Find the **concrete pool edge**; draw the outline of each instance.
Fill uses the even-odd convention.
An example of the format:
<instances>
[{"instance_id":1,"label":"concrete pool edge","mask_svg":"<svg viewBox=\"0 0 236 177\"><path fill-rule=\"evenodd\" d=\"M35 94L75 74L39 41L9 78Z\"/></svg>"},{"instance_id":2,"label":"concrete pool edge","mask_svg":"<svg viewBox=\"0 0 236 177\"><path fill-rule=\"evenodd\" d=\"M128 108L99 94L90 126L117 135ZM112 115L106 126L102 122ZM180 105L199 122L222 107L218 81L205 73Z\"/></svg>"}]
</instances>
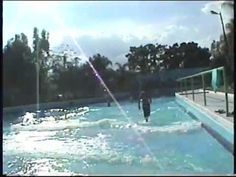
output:
<instances>
[{"instance_id":1,"label":"concrete pool edge","mask_svg":"<svg viewBox=\"0 0 236 177\"><path fill-rule=\"evenodd\" d=\"M234 130L233 123L230 122L224 119L200 105L176 93L175 97L177 104L184 108L194 119L199 119L202 123L202 127L209 133L221 144L229 151L233 154L234 154Z\"/></svg>"}]
</instances>

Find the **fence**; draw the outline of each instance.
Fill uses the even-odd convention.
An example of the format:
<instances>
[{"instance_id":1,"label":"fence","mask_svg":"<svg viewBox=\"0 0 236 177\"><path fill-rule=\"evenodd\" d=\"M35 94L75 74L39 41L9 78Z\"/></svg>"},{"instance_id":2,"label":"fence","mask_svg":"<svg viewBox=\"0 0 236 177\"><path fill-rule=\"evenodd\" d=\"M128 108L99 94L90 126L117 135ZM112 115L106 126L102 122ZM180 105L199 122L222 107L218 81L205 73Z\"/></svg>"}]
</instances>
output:
<instances>
[{"instance_id":1,"label":"fence","mask_svg":"<svg viewBox=\"0 0 236 177\"><path fill-rule=\"evenodd\" d=\"M222 70L223 72L223 76L224 90L225 94L226 110L226 116L229 116L228 98L228 88L226 75L225 71L225 67L221 67L217 68L205 71L192 75L185 77L180 78L176 80L179 84L181 93L185 92L186 98L188 94L187 91L188 87L187 85L187 81L190 80L191 82L192 98L194 102L195 97L194 96L194 78L201 76L202 87L203 89L204 104L205 106L207 105L206 94L206 81L205 79L206 75L212 73L212 71L216 69L217 70Z\"/></svg>"}]
</instances>

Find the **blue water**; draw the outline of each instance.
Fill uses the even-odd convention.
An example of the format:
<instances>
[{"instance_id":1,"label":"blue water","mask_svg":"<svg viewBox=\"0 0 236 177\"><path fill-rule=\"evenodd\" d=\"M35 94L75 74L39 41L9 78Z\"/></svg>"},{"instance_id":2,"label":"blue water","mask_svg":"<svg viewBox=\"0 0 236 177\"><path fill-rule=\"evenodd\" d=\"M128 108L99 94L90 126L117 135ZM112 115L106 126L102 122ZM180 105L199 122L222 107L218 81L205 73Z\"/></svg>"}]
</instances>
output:
<instances>
[{"instance_id":1,"label":"blue water","mask_svg":"<svg viewBox=\"0 0 236 177\"><path fill-rule=\"evenodd\" d=\"M89 106L89 111L82 115L74 108L69 111L74 111L67 120L54 120L52 117L61 116L57 110L52 110L42 111L41 118L42 122L37 124L21 125L21 120L19 121L4 121L3 144L3 172L9 175L17 174L22 175L110 175L114 174L121 175L129 174L140 175L177 174L233 174L233 155L229 152L201 127L201 122L193 119L181 108L176 103L174 98L161 98L154 99L151 108L151 122L145 123L142 112L138 108L137 103L123 102L119 103L128 117L124 116L114 103L109 107L102 103ZM14 119L18 119L17 114ZM3 120L7 120L7 115Z\"/></svg>"}]
</instances>

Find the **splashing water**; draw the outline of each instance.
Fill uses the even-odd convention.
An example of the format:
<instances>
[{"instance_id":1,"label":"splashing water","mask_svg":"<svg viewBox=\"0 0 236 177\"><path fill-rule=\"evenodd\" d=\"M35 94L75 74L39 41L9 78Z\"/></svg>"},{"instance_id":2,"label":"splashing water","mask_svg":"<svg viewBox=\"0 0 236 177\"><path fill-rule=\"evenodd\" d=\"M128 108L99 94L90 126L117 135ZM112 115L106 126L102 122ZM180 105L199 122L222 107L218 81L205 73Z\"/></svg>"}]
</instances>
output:
<instances>
[{"instance_id":1,"label":"splashing water","mask_svg":"<svg viewBox=\"0 0 236 177\"><path fill-rule=\"evenodd\" d=\"M157 111L151 115L151 124L146 124L141 120L136 110L136 105L129 103L121 103L125 111L133 123L131 123L122 115L117 107L103 107L94 105L90 105L89 112L83 116L85 119L78 115L82 109L71 108L71 112L76 113L67 120L56 120L55 116L49 115L62 110L46 110L47 116L42 115L40 118L42 122L38 124L21 125L20 123L11 125L9 129L4 128L3 141L3 165L4 173L10 174L33 175L45 174L50 175L76 175L81 174L88 175L103 174L101 175L114 174L147 174L163 174L167 173L180 174L192 174L231 173L233 168L233 156L229 153L212 137L201 127L201 123L192 119L190 115L186 114L178 107L172 103L167 104L159 103L154 98L152 109ZM22 117L32 118L35 113L27 113ZM154 156L151 155L143 142L147 143ZM177 109L168 109L168 105Z\"/></svg>"}]
</instances>

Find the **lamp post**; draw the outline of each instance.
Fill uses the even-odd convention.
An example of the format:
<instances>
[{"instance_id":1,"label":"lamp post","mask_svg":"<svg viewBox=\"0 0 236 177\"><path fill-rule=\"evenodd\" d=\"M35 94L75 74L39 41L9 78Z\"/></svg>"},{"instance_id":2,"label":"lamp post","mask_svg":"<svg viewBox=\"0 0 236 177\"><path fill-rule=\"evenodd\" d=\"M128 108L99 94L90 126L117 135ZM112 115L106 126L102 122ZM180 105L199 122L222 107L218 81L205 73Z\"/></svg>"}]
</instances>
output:
<instances>
[{"instance_id":1,"label":"lamp post","mask_svg":"<svg viewBox=\"0 0 236 177\"><path fill-rule=\"evenodd\" d=\"M39 58L38 60L39 56L39 38L36 42L36 90L37 104L36 102L37 108L37 112L36 110L37 114L37 120L39 117Z\"/></svg>"},{"instance_id":2,"label":"lamp post","mask_svg":"<svg viewBox=\"0 0 236 177\"><path fill-rule=\"evenodd\" d=\"M228 60L229 67L230 66L229 53L228 54L229 50L229 47L225 31L223 20L221 12L216 12L212 10L211 11L210 10L211 14L218 15L220 16L222 26L224 38L226 45L226 57L227 55L226 59ZM228 89L226 75L225 66L223 70L224 86L225 93L226 107L226 116L230 115L229 114L228 109L228 93L227 95Z\"/></svg>"},{"instance_id":3,"label":"lamp post","mask_svg":"<svg viewBox=\"0 0 236 177\"><path fill-rule=\"evenodd\" d=\"M219 15L221 20L221 23L223 31L224 38L226 45L226 52L228 56L228 52L229 48L228 42L225 31L223 20L221 12L216 12L212 10L211 11L210 10L211 14L215 15ZM229 60L229 59L227 56L228 60Z\"/></svg>"}]
</instances>

